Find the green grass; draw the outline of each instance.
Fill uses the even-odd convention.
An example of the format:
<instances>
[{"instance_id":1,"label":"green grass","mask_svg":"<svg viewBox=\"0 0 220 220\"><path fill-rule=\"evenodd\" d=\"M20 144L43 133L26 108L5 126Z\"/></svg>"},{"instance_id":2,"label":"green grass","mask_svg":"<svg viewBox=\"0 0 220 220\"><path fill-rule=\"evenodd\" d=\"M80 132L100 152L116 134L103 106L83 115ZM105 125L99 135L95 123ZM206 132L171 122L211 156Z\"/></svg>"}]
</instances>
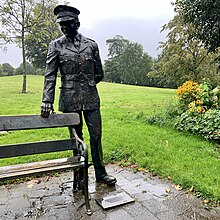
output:
<instances>
[{"instance_id":1,"label":"green grass","mask_svg":"<svg viewBox=\"0 0 220 220\"><path fill-rule=\"evenodd\" d=\"M134 86L106 83L102 82L98 86L101 99L101 107L103 123L103 144L104 158L106 162L125 160L146 168L159 175L165 178L169 176L175 184L179 184L186 188L194 187L196 192L207 198L220 202L220 153L217 146L201 138L187 134L178 132L169 127L161 127L147 124L144 119L148 116L155 115L164 114L166 107L173 99L175 91L171 89L164 89ZM0 78L0 92L1 102L0 115L30 114L36 114L40 113L40 109L43 86L43 76L28 76L27 94L21 94L22 76L15 76L13 77L4 77ZM44 130L15 132L11 132L7 135L0 136L0 144L8 144L14 142L18 142L64 138L68 136L68 129L52 129L52 131ZM26 161L39 160L39 156L1 160L0 165L19 163ZM63 152L58 154L53 154L43 157L50 158L64 156ZM89 143L88 133L84 125L85 141ZM55 109L57 109L57 105L59 90L57 86Z\"/></svg>"}]
</instances>

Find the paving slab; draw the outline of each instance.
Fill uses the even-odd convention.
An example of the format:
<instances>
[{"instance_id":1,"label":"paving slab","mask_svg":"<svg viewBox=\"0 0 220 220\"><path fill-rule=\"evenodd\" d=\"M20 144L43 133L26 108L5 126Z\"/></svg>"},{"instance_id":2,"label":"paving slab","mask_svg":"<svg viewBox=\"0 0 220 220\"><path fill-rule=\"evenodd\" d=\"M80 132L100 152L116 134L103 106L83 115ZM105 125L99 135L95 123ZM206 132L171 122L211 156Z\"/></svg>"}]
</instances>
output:
<instances>
[{"instance_id":1,"label":"paving slab","mask_svg":"<svg viewBox=\"0 0 220 220\"><path fill-rule=\"evenodd\" d=\"M86 213L83 195L79 192L73 194L72 189L72 180L73 176L71 171L60 173L56 176L45 176L31 179L30 181L15 184L0 186L0 220L24 219L60 220L142 220L220 220L220 207L208 207L198 198L189 193L177 189L168 181L163 180L146 172L140 172L134 173L130 168L122 168L116 165L106 165L108 173L115 176L118 180L116 185L111 187L95 182L94 173L94 168L90 166L89 173L89 190L91 199L90 202L93 213L90 217ZM115 195L121 192L125 192L134 199L134 202L108 209L103 209L96 201L96 199L108 196Z\"/></svg>"}]
</instances>

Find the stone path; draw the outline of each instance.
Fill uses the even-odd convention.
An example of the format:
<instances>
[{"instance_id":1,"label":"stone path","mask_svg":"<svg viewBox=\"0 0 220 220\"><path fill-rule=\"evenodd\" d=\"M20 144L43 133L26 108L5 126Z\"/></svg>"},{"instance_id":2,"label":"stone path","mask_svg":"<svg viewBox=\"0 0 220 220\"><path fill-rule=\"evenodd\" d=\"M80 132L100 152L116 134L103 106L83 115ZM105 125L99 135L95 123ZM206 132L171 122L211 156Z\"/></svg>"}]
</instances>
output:
<instances>
[{"instance_id":1,"label":"stone path","mask_svg":"<svg viewBox=\"0 0 220 220\"><path fill-rule=\"evenodd\" d=\"M195 197L191 194L188 194L183 191L176 190L171 184L147 173L141 172L134 173L129 170L121 168L115 165L108 165L107 169L109 173L117 177L118 181L115 187L108 187L102 184L96 184L94 177L94 171L92 167L90 168L89 181L89 188L91 199L91 206L93 213L92 217L85 214L84 200L80 192L73 196L72 189L72 172L63 173L56 177L45 176L37 179L33 179L27 182L9 185L0 187L0 220L24 219L60 220L121 220L220 220L220 208L210 208L203 204L201 200ZM94 199L114 194L118 192L127 192L135 201L131 203L105 210L100 207Z\"/></svg>"}]
</instances>

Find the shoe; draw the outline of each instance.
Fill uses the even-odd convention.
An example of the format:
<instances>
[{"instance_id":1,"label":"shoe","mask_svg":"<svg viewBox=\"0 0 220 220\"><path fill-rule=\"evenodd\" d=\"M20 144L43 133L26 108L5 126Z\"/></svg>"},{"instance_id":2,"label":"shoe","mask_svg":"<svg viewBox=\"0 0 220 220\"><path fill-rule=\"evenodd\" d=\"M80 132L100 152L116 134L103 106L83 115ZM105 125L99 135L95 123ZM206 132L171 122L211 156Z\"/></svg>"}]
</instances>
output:
<instances>
[{"instance_id":1,"label":"shoe","mask_svg":"<svg viewBox=\"0 0 220 220\"><path fill-rule=\"evenodd\" d=\"M112 176L107 174L108 175L106 175L101 179L97 179L96 182L103 183L109 185L116 185L114 184L118 181L117 180L116 178Z\"/></svg>"}]
</instances>

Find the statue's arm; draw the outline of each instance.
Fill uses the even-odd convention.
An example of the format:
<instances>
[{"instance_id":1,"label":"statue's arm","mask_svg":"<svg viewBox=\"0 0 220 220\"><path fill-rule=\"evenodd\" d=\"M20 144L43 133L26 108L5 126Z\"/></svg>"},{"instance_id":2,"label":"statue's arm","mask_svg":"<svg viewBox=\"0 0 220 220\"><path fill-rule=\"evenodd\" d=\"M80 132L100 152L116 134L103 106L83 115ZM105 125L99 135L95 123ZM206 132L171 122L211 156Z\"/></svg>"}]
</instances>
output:
<instances>
[{"instance_id":1,"label":"statue's arm","mask_svg":"<svg viewBox=\"0 0 220 220\"><path fill-rule=\"evenodd\" d=\"M54 45L54 42L51 42L49 46L46 62L45 76L44 81L44 85L42 102L41 109L41 115L44 117L48 117L50 113L51 109L53 112L53 106L55 94L55 90L57 74L59 65L59 59L58 54Z\"/></svg>"},{"instance_id":2,"label":"statue's arm","mask_svg":"<svg viewBox=\"0 0 220 220\"><path fill-rule=\"evenodd\" d=\"M95 74L94 78L96 83L98 83L103 79L104 75L102 66L101 59L99 53L99 49L97 43L94 42L93 45L93 51L95 63L95 71L94 75Z\"/></svg>"}]
</instances>

